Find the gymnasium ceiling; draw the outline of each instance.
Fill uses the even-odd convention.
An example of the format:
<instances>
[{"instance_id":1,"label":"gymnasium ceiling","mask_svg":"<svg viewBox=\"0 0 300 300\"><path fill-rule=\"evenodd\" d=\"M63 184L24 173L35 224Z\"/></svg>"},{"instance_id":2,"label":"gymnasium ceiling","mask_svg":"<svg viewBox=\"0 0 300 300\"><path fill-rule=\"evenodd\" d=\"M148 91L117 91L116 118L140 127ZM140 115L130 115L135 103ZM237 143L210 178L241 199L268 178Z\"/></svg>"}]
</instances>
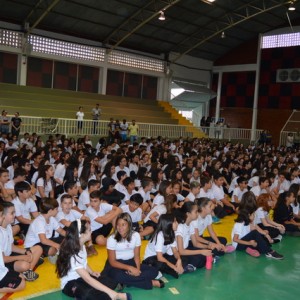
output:
<instances>
[{"instance_id":1,"label":"gymnasium ceiling","mask_svg":"<svg viewBox=\"0 0 300 300\"><path fill-rule=\"evenodd\" d=\"M300 25L300 1L272 0L216 0L212 3L207 3L211 0L72 0L0 0L0 21L18 24L32 33L36 28L102 42L105 47L116 49L120 47L161 55L167 60L171 52L179 53L175 56L175 62L184 54L209 60L214 61L241 44L256 38L260 34L282 27ZM158 17L163 9L166 20L161 22ZM287 10L291 1L296 8L295 12ZM23 26L26 22L29 26Z\"/></svg>"}]
</instances>

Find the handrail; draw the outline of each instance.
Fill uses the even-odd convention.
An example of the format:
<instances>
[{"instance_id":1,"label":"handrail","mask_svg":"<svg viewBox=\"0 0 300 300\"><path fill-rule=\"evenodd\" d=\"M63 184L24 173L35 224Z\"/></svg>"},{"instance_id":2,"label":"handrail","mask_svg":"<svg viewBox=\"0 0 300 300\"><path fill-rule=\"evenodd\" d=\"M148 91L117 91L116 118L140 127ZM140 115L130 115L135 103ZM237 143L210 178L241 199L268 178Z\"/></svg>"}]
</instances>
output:
<instances>
[{"instance_id":1,"label":"handrail","mask_svg":"<svg viewBox=\"0 0 300 300\"><path fill-rule=\"evenodd\" d=\"M52 118L31 116L22 116L21 134L27 132L31 133L35 132L39 135L58 133L68 136L77 135L87 135L101 137L108 135L108 126L109 120L101 120L97 121L93 120L83 120L83 125L82 130L78 129L78 121L75 119ZM189 137L198 136L204 133L211 139L236 140L250 142L252 129L238 128L234 128L216 127L212 125L211 127L199 127L179 125L169 124L162 124L142 123L138 122L139 130L139 136L152 137L162 136L170 138ZM255 133L256 140L258 140L262 130L256 130Z\"/></svg>"}]
</instances>

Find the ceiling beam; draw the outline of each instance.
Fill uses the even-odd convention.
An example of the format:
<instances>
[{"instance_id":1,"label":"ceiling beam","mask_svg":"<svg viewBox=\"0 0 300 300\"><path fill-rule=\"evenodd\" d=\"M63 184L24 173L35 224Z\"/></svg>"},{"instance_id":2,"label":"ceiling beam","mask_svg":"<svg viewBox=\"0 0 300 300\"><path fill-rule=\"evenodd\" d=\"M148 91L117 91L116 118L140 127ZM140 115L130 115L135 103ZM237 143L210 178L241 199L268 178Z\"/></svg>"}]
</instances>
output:
<instances>
[{"instance_id":1,"label":"ceiling beam","mask_svg":"<svg viewBox=\"0 0 300 300\"><path fill-rule=\"evenodd\" d=\"M171 7L181 0L153 0L148 3L137 11L124 22L105 39L104 43L109 45L111 40L114 39L116 42L108 48L111 50L108 51L112 51L139 29L153 19L157 17L160 13L160 11L163 11ZM154 6L154 12L149 16L145 18L144 13L145 10L151 8L149 7ZM121 34L126 31L125 35ZM140 19L137 23L136 19Z\"/></svg>"},{"instance_id":2,"label":"ceiling beam","mask_svg":"<svg viewBox=\"0 0 300 300\"><path fill-rule=\"evenodd\" d=\"M37 19L33 24L31 27L30 25L26 33L29 34L34 30L37 26L48 14L59 2L61 0L53 0L46 8L41 15ZM35 6L30 12L27 16L24 22L24 24L28 23L31 17L39 8L42 9L40 6L45 2L49 2L46 0L39 0Z\"/></svg>"},{"instance_id":3,"label":"ceiling beam","mask_svg":"<svg viewBox=\"0 0 300 300\"><path fill-rule=\"evenodd\" d=\"M253 5L254 1L248 5L243 6L243 10L239 9L228 13L223 16L222 20L216 22L215 26L216 30L209 35L205 36L196 43L191 47L174 58L171 62L173 63L180 59L183 56L187 54L193 50L216 36L220 36L222 32L227 30L235 26L256 16L261 14L272 10L281 6L289 4L290 1L277 0L262 0L258 2L260 2L261 6ZM187 39L186 40L181 43L186 43ZM201 33L200 31L197 33Z\"/></svg>"}]
</instances>

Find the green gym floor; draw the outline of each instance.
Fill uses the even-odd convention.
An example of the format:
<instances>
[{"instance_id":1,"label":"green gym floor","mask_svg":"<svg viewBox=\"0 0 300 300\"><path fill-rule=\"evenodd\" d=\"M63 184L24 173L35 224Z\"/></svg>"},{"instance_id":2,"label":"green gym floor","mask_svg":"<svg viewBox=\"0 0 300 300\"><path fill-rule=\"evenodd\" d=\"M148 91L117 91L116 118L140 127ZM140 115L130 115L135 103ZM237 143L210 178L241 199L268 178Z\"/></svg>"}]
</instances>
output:
<instances>
[{"instance_id":1,"label":"green gym floor","mask_svg":"<svg viewBox=\"0 0 300 300\"><path fill-rule=\"evenodd\" d=\"M285 256L284 260L278 261L261 256L260 258L253 258L243 252L237 252L225 255L214 265L212 270L202 269L190 274L183 275L177 280L171 277L166 276L167 283L165 289L154 289L149 291L141 290L134 288L126 288L125 292L130 292L135 300L162 299L167 300L174 299L229 300L251 300L255 299L260 300L268 299L277 300L281 300L298 299L300 291L300 240L296 237L284 237L283 242L273 246L274 249ZM58 300L63 300L70 299L59 291L29 299ZM172 288L176 289L174 293Z\"/></svg>"}]
</instances>

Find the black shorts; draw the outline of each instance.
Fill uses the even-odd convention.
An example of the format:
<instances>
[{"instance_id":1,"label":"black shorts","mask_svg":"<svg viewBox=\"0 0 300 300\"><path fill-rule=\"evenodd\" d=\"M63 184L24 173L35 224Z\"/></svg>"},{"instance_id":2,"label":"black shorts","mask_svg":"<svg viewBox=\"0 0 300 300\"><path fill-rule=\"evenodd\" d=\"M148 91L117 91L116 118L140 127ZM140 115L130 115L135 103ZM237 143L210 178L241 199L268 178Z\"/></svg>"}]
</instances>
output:
<instances>
[{"instance_id":1,"label":"black shorts","mask_svg":"<svg viewBox=\"0 0 300 300\"><path fill-rule=\"evenodd\" d=\"M148 221L147 222L143 224L143 228L149 227L153 227L155 230L157 226L157 223L156 223L151 220L150 220Z\"/></svg>"},{"instance_id":2,"label":"black shorts","mask_svg":"<svg viewBox=\"0 0 300 300\"><path fill-rule=\"evenodd\" d=\"M51 246L42 244L43 243L38 243L34 245L34 246L38 245L42 247L43 252L42 254L46 257L48 256L49 248L50 250ZM64 238L63 236L58 236L60 237L53 237L48 240L50 240L58 244L62 244L60 243L62 242Z\"/></svg>"},{"instance_id":3,"label":"black shorts","mask_svg":"<svg viewBox=\"0 0 300 300\"><path fill-rule=\"evenodd\" d=\"M15 289L21 284L22 278L21 278L19 273L14 271L9 270L2 280L0 282L0 288L8 288Z\"/></svg>"},{"instance_id":4,"label":"black shorts","mask_svg":"<svg viewBox=\"0 0 300 300\"><path fill-rule=\"evenodd\" d=\"M14 265L16 261L12 261L14 262L5 263L5 267L7 267L10 271L14 271ZM17 252L13 252L9 255L12 256L20 256L23 254L15 253Z\"/></svg>"},{"instance_id":5,"label":"black shorts","mask_svg":"<svg viewBox=\"0 0 300 300\"><path fill-rule=\"evenodd\" d=\"M109 223L105 225L104 225L100 228L92 232L92 242L95 243L96 243L96 238L100 235L105 236L103 237L107 237L110 233L112 229L112 225L113 224Z\"/></svg>"}]
</instances>

